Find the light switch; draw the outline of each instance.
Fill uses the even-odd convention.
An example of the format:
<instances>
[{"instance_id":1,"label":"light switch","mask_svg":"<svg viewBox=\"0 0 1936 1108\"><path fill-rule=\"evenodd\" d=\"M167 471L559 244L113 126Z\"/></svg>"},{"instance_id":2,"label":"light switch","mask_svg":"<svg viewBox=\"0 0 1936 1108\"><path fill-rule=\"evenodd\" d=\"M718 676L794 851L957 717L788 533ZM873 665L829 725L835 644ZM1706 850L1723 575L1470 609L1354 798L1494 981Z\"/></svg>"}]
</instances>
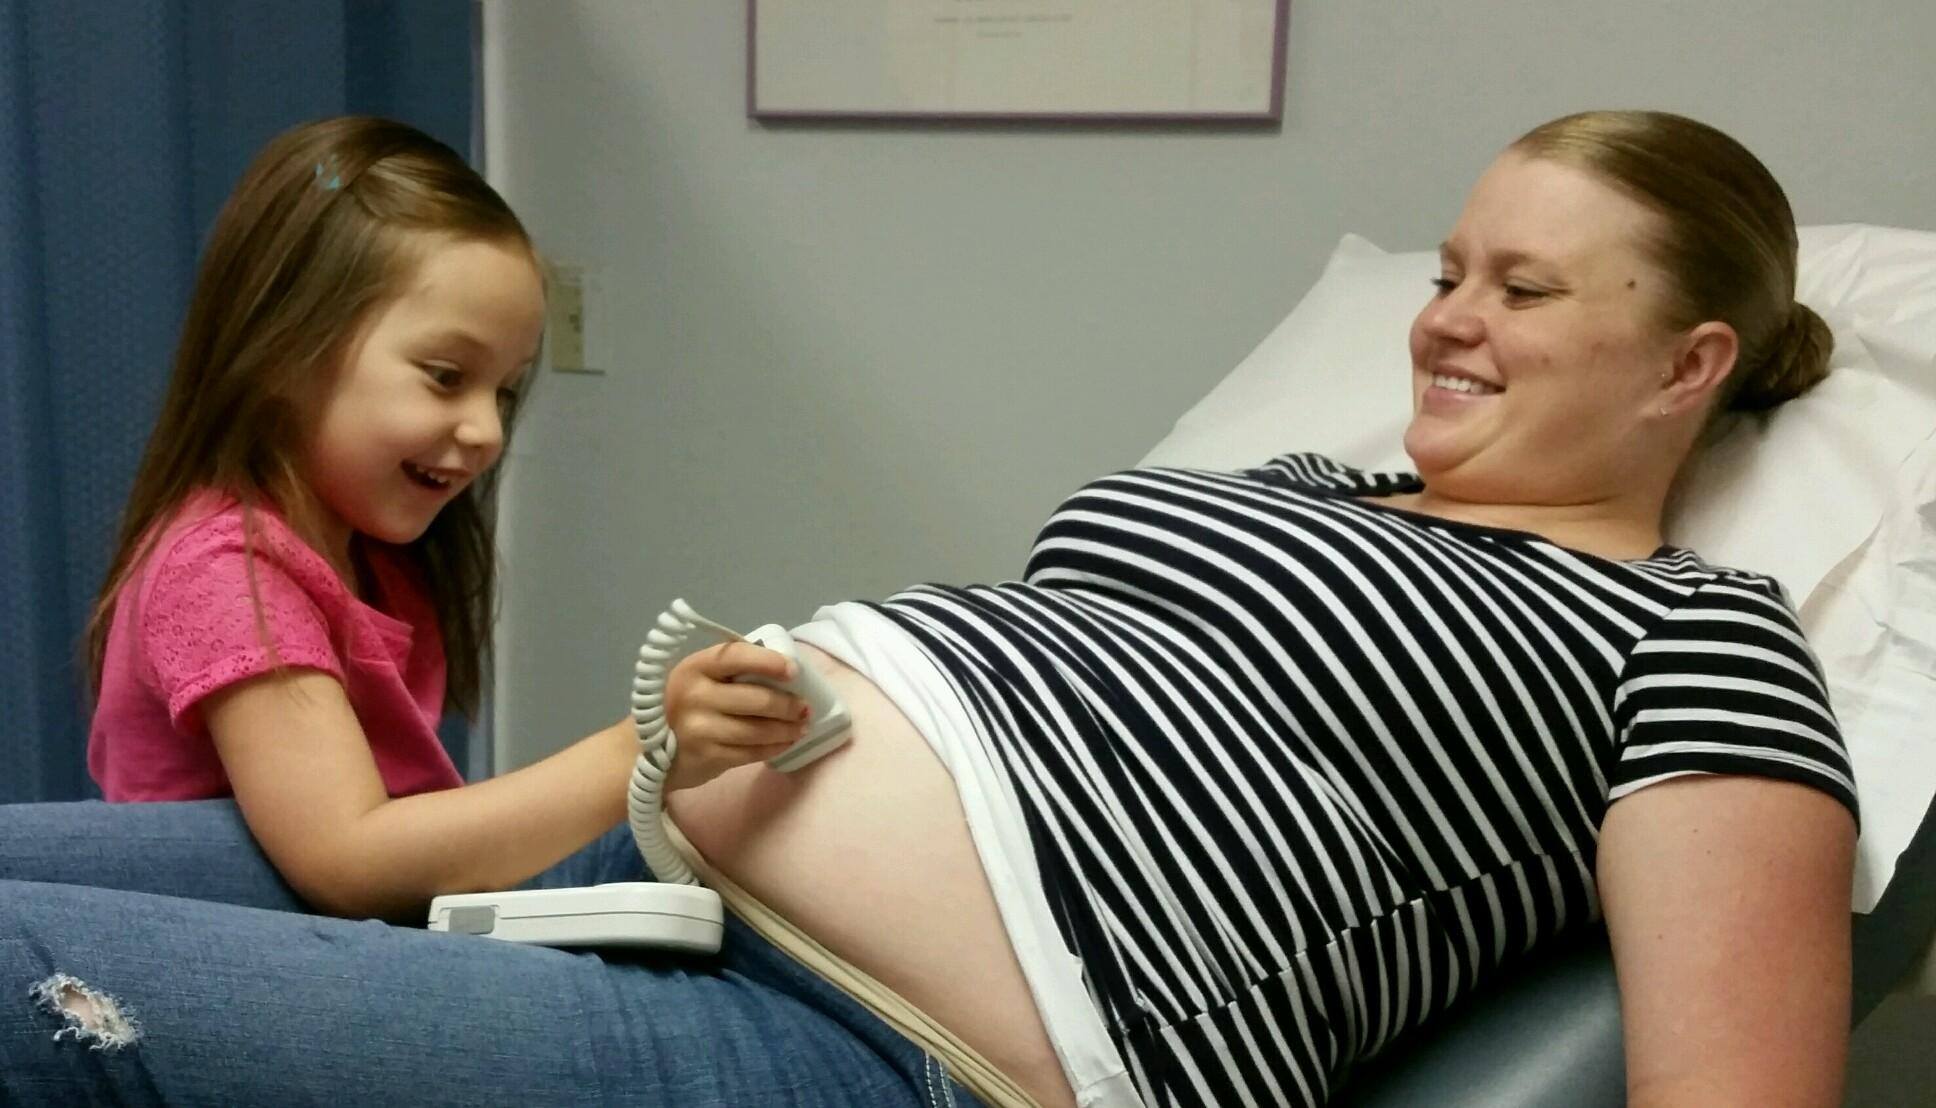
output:
<instances>
[{"instance_id":1,"label":"light switch","mask_svg":"<svg viewBox=\"0 0 1936 1108\"><path fill-rule=\"evenodd\" d=\"M560 372L600 374L604 371L588 364L586 354L586 276L583 267L553 263L548 266L548 297L546 341L551 368Z\"/></svg>"}]
</instances>

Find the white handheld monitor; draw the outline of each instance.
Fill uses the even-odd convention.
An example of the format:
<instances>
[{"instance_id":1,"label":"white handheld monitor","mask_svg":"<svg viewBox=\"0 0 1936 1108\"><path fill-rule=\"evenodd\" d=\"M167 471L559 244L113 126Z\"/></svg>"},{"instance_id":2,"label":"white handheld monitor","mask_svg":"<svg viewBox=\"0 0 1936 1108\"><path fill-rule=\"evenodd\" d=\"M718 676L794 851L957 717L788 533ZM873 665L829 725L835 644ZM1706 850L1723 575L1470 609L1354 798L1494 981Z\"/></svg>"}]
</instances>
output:
<instances>
[{"instance_id":1,"label":"white handheld monitor","mask_svg":"<svg viewBox=\"0 0 1936 1108\"><path fill-rule=\"evenodd\" d=\"M575 888L439 896L431 902L429 930L483 935L514 942L563 947L649 947L699 953L717 952L723 935L723 911L718 895L704 886L671 844L663 827L663 785L678 745L664 718L664 684L667 673L688 650L688 637L702 629L727 642L742 639L781 653L796 663L797 677L788 682L741 678L798 695L810 704L810 725L806 737L765 763L780 772L795 772L840 747L850 734L850 714L830 684L803 660L787 630L772 623L744 637L694 612L683 600L677 600L659 618L641 651L633 687L633 706L641 747L629 790L628 817L641 852L660 882L626 882Z\"/></svg>"},{"instance_id":2,"label":"white handheld monitor","mask_svg":"<svg viewBox=\"0 0 1936 1108\"><path fill-rule=\"evenodd\" d=\"M428 930L480 935L513 942L559 947L646 947L708 954L718 951L723 936L723 914L718 896L704 887L647 882L624 882L574 888L446 895L432 900Z\"/></svg>"}]
</instances>

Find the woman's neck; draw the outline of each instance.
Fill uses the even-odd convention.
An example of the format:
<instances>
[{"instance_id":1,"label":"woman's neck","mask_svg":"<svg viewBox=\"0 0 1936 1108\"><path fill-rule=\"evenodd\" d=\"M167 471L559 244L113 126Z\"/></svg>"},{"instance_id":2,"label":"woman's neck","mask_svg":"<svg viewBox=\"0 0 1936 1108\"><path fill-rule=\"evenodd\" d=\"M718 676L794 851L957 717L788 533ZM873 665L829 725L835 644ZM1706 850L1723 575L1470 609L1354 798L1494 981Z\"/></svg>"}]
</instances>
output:
<instances>
[{"instance_id":1,"label":"woman's neck","mask_svg":"<svg viewBox=\"0 0 1936 1108\"><path fill-rule=\"evenodd\" d=\"M1501 504L1469 502L1435 494L1429 486L1416 492L1397 494L1382 501L1393 506L1457 522L1529 532L1555 544L1613 560L1642 560L1658 551L1663 543L1660 522L1662 504L1638 496L1569 504Z\"/></svg>"}]
</instances>

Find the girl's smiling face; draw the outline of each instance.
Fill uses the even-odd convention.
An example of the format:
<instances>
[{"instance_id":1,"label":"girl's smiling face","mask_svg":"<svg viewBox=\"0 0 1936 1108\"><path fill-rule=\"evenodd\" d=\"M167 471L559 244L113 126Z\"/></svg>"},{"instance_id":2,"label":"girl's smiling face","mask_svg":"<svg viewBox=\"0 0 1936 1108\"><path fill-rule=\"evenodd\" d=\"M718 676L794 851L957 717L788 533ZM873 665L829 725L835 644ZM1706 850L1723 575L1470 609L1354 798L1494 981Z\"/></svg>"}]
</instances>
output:
<instances>
[{"instance_id":1,"label":"girl's smiling face","mask_svg":"<svg viewBox=\"0 0 1936 1108\"><path fill-rule=\"evenodd\" d=\"M541 278L529 253L518 244L439 238L429 245L399 295L375 310L328 383L312 421L301 470L322 511L324 552L341 569L347 566L350 540L355 533L391 544L409 543L421 536L439 511L498 460L510 407L539 350L545 307Z\"/></svg>"},{"instance_id":2,"label":"girl's smiling face","mask_svg":"<svg viewBox=\"0 0 1936 1108\"><path fill-rule=\"evenodd\" d=\"M1636 433L1655 408L1662 379L1672 369L1676 335L1661 321L1667 278L1643 251L1656 229L1656 217L1640 203L1578 168L1507 151L1482 176L1443 248L1438 290L1415 319L1410 334L1414 407L1404 446L1429 488L1456 499L1505 503L1575 504L1615 495L1632 477L1649 436Z\"/></svg>"}]
</instances>

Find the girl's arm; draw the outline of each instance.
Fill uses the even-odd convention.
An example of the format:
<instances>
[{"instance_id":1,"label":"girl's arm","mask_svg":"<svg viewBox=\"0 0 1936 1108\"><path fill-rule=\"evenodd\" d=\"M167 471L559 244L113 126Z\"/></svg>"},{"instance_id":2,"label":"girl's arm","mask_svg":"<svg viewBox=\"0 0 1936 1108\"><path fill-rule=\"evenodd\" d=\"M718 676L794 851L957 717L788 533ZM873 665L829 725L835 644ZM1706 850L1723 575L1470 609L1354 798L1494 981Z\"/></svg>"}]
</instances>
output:
<instances>
[{"instance_id":1,"label":"girl's arm","mask_svg":"<svg viewBox=\"0 0 1936 1108\"><path fill-rule=\"evenodd\" d=\"M626 787L638 747L631 721L622 720L531 766L470 786L394 799L388 796L361 727L338 680L318 671L297 669L264 675L224 689L203 701L203 714L245 820L270 860L297 893L319 910L335 915L420 921L430 898L445 893L501 890L516 885L584 846L624 818Z\"/></svg>"},{"instance_id":2,"label":"girl's arm","mask_svg":"<svg viewBox=\"0 0 1936 1108\"><path fill-rule=\"evenodd\" d=\"M1831 1107L1840 1103L1849 1032L1851 973L1850 899L1856 830L1848 811L1826 793L1776 779L1696 775L1653 785L1613 803L1604 819L1597 862L1598 882L1615 961L1623 1018L1629 1103L1636 1106L1778 1105Z\"/></svg>"},{"instance_id":3,"label":"girl's arm","mask_svg":"<svg viewBox=\"0 0 1936 1108\"><path fill-rule=\"evenodd\" d=\"M296 669L254 678L211 695L201 707L244 818L272 863L303 899L328 914L416 921L436 894L507 889L553 865L625 819L627 790L638 747L633 723L626 718L533 765L474 785L394 799L388 797L361 727L338 680L319 671ZM784 656L743 642L699 652L677 667L667 690L668 713L681 740L667 790L691 787L729 769L779 753L804 733L804 701L762 686L730 682L731 677L748 673L783 679L792 674Z\"/></svg>"}]
</instances>

